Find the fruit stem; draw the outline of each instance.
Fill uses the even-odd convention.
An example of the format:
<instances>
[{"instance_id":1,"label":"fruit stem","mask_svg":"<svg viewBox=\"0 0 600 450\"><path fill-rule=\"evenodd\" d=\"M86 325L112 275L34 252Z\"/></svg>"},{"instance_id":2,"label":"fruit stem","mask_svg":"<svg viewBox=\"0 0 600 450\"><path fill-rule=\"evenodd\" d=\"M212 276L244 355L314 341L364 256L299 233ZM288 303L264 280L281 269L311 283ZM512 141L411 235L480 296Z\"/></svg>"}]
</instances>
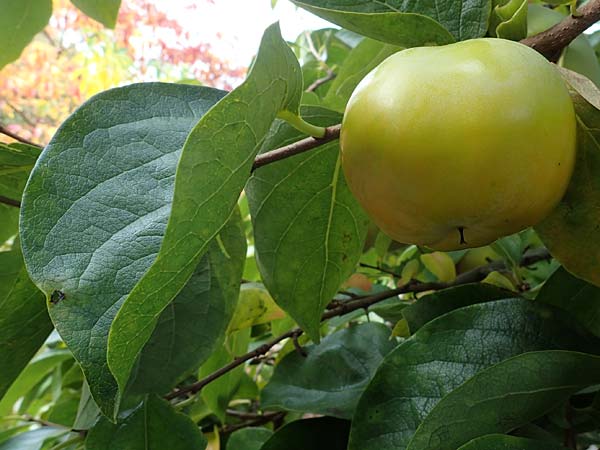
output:
<instances>
[{"instance_id":1,"label":"fruit stem","mask_svg":"<svg viewBox=\"0 0 600 450\"><path fill-rule=\"evenodd\" d=\"M313 125L303 120L299 115L286 110L278 112L277 117L285 121L290 125L298 130L311 136L317 138L321 138L325 137L326 132L326 128Z\"/></svg>"}]
</instances>

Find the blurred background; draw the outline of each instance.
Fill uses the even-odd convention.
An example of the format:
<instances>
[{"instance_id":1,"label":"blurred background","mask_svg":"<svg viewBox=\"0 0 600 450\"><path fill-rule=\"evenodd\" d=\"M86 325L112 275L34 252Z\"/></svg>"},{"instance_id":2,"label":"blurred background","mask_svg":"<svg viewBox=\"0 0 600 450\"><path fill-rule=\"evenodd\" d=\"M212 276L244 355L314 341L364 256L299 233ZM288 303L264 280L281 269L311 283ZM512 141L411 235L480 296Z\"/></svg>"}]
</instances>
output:
<instances>
[{"instance_id":1,"label":"blurred background","mask_svg":"<svg viewBox=\"0 0 600 450\"><path fill-rule=\"evenodd\" d=\"M86 16L67 0L53 0L53 14L49 24L24 51L19 59L0 70L0 123L11 131L40 144L47 144L58 125L78 106L94 94L110 88L135 82L154 81L195 83L230 90L241 83L257 49L264 29L273 22L280 21L283 35L286 40L293 42L306 30L332 25L294 6L287 0L123 0L115 30L108 29ZM310 47L306 39L299 39L298 44Z\"/></svg>"}]
</instances>

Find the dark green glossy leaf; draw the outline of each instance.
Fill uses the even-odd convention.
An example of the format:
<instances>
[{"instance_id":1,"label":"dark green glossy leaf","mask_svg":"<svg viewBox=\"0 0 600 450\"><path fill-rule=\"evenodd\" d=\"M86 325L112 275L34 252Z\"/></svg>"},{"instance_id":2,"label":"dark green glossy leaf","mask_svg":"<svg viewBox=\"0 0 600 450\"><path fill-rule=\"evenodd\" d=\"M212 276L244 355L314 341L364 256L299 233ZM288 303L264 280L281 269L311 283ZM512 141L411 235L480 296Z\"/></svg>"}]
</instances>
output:
<instances>
[{"instance_id":1,"label":"dark green glossy leaf","mask_svg":"<svg viewBox=\"0 0 600 450\"><path fill-rule=\"evenodd\" d=\"M385 325L374 323L367 323L346 328L327 336L319 345L305 346L306 357L296 352L289 353L279 362L269 383L262 391L261 404L263 408L283 409L301 412L309 412L350 419L360 396L386 354L394 348L396 341L390 339L390 330Z\"/></svg>"},{"instance_id":2,"label":"dark green glossy leaf","mask_svg":"<svg viewBox=\"0 0 600 450\"><path fill-rule=\"evenodd\" d=\"M198 123L188 136L177 169L173 206L167 229L157 259L134 288L123 304L111 327L108 352L109 367L117 380L121 391L125 388L137 356L151 335L159 314L171 301L189 279L212 239L216 237L237 204L240 194L250 175L254 159L275 117L281 112L297 113L302 89L302 79L297 60L281 36L278 25L274 24L265 31L257 57L246 81L217 104Z\"/></svg>"},{"instance_id":3,"label":"dark green glossy leaf","mask_svg":"<svg viewBox=\"0 0 600 450\"><path fill-rule=\"evenodd\" d=\"M131 393L167 392L187 373L196 368L208 358L223 335L233 314L238 298L241 277L246 256L246 241L239 212L236 208L233 216L219 234L219 239L212 242L207 253L198 266L193 276L171 304L162 313L154 332L142 351L140 358L135 370L131 389Z\"/></svg>"},{"instance_id":4,"label":"dark green glossy leaf","mask_svg":"<svg viewBox=\"0 0 600 450\"><path fill-rule=\"evenodd\" d=\"M250 180L246 190L254 227L255 247L259 268L265 285L275 300L309 335L314 341L318 341L321 314L343 283L352 273L360 257L368 225L368 218L348 189L341 168L339 144L335 141L308 152L258 169ZM262 148L264 152L298 140L304 135L282 121L277 121ZM303 108L303 117L311 123L322 126L338 123L342 119L337 113L321 108Z\"/></svg>"},{"instance_id":5,"label":"dark green glossy leaf","mask_svg":"<svg viewBox=\"0 0 600 450\"><path fill-rule=\"evenodd\" d=\"M526 353L499 363L482 371L442 399L429 414L419 427L406 450L454 450L463 444L476 437L494 433L505 433L542 415L566 399L572 394L583 388L600 382L600 357L581 353L556 350Z\"/></svg>"},{"instance_id":6,"label":"dark green glossy leaf","mask_svg":"<svg viewBox=\"0 0 600 450\"><path fill-rule=\"evenodd\" d=\"M133 85L104 92L89 100L64 122L37 162L23 197L21 239L27 267L33 280L55 304L50 304L50 315L60 334L81 365L96 401L105 414L113 416L116 407L117 386L107 367L106 350L110 324L120 305L137 281L152 263L158 251L170 212L175 170L184 141L199 117L225 94L221 91L200 87L159 83Z\"/></svg>"},{"instance_id":7,"label":"dark green glossy leaf","mask_svg":"<svg viewBox=\"0 0 600 450\"><path fill-rule=\"evenodd\" d=\"M109 28L114 28L115 26L120 6L122 0L70 0L73 4L87 15L97 21Z\"/></svg>"},{"instance_id":8,"label":"dark green glossy leaf","mask_svg":"<svg viewBox=\"0 0 600 450\"><path fill-rule=\"evenodd\" d=\"M557 207L535 229L554 257L569 271L578 277L596 285L600 286L600 229L600 176L596 176L600 171L600 112L577 93L571 89L571 96L573 100L577 117L577 153L574 171L566 193Z\"/></svg>"},{"instance_id":9,"label":"dark green glossy leaf","mask_svg":"<svg viewBox=\"0 0 600 450\"><path fill-rule=\"evenodd\" d=\"M273 431L266 428L258 428L250 427L248 428L241 429L232 433L227 442L226 450L260 450L263 444L273 435Z\"/></svg>"},{"instance_id":10,"label":"dark green glossy leaf","mask_svg":"<svg viewBox=\"0 0 600 450\"><path fill-rule=\"evenodd\" d=\"M332 81L331 86L323 100L323 104L328 107L339 112L343 112L352 93L360 81L373 69L389 56L402 49L396 46L365 38L355 48L351 50L341 66L337 72L336 78Z\"/></svg>"},{"instance_id":11,"label":"dark green glossy leaf","mask_svg":"<svg viewBox=\"0 0 600 450\"><path fill-rule=\"evenodd\" d=\"M519 299L507 299L472 305L455 310L426 324L389 354L384 360L360 400L353 421L350 450L396 450L405 448L421 422L442 398L481 370L505 359L524 352L548 349L579 349L583 346L593 347L597 342L589 342L564 325L560 310Z\"/></svg>"},{"instance_id":12,"label":"dark green glossy leaf","mask_svg":"<svg viewBox=\"0 0 600 450\"><path fill-rule=\"evenodd\" d=\"M515 293L487 284L478 283L454 287L435 292L419 299L413 304L406 307L402 310L402 315L406 319L411 333L415 332L428 322L444 314L456 309L473 304L514 297Z\"/></svg>"},{"instance_id":13,"label":"dark green glossy leaf","mask_svg":"<svg viewBox=\"0 0 600 450\"><path fill-rule=\"evenodd\" d=\"M24 265L20 249L16 248L8 252L0 252L0 368L0 400L4 395L9 387L41 346L53 328L47 312L44 296L33 284L30 280Z\"/></svg>"},{"instance_id":14,"label":"dark green glossy leaf","mask_svg":"<svg viewBox=\"0 0 600 450\"><path fill-rule=\"evenodd\" d=\"M477 438L460 447L459 450L563 450L566 448L559 444L554 444L544 441L540 441L504 435L493 434Z\"/></svg>"},{"instance_id":15,"label":"dark green glossy leaf","mask_svg":"<svg viewBox=\"0 0 600 450\"><path fill-rule=\"evenodd\" d=\"M455 40L462 40L480 37L486 34L491 6L489 1L481 0L443 0L434 2L423 0L408 2L400 0L351 2L347 0L292 0L296 4L321 17L348 29L369 37L405 47L410 47L437 44L445 44Z\"/></svg>"},{"instance_id":16,"label":"dark green glossy leaf","mask_svg":"<svg viewBox=\"0 0 600 450\"><path fill-rule=\"evenodd\" d=\"M299 420L289 423L280 429L270 437L260 449L263 450L346 450L350 422L344 420L327 417Z\"/></svg>"},{"instance_id":17,"label":"dark green glossy leaf","mask_svg":"<svg viewBox=\"0 0 600 450\"><path fill-rule=\"evenodd\" d=\"M536 298L537 301L552 305L565 310L574 317L591 332L597 336L600 336L600 288L599 288L571 275L563 268L559 268L548 280L544 285Z\"/></svg>"},{"instance_id":18,"label":"dark green glossy leaf","mask_svg":"<svg viewBox=\"0 0 600 450\"><path fill-rule=\"evenodd\" d=\"M151 395L129 415L115 424L111 423L107 418L102 417L98 422L89 432L86 439L86 450L205 450L207 442L199 428L189 417L174 410L169 403L155 396Z\"/></svg>"},{"instance_id":19,"label":"dark green glossy leaf","mask_svg":"<svg viewBox=\"0 0 600 450\"><path fill-rule=\"evenodd\" d=\"M17 59L23 50L30 42L37 33L43 30L50 18L52 11L52 0L0 0L0 32L0 68Z\"/></svg>"}]
</instances>

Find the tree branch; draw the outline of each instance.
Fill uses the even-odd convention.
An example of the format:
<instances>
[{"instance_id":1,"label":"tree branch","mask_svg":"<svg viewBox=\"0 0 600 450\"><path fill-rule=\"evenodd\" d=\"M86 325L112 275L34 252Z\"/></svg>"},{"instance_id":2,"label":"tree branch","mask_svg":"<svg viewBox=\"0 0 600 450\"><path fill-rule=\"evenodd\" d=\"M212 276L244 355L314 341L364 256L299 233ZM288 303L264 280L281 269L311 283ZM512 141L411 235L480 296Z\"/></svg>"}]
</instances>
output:
<instances>
[{"instance_id":1,"label":"tree branch","mask_svg":"<svg viewBox=\"0 0 600 450\"><path fill-rule=\"evenodd\" d=\"M336 78L337 75L330 69L329 69L324 77L317 79L306 88L305 92L313 92L317 89L322 85Z\"/></svg>"},{"instance_id":2,"label":"tree branch","mask_svg":"<svg viewBox=\"0 0 600 450\"><path fill-rule=\"evenodd\" d=\"M339 138L341 128L341 124L332 126L328 127L327 126L325 136L322 138L309 137L285 146L264 153L257 156L255 159L252 170L253 170L276 161L290 157L318 147Z\"/></svg>"},{"instance_id":3,"label":"tree branch","mask_svg":"<svg viewBox=\"0 0 600 450\"><path fill-rule=\"evenodd\" d=\"M578 36L600 19L600 0L591 0L577 10L578 16L569 15L560 22L547 30L534 36L528 37L519 42L536 50L548 59L552 61L556 61L560 55L561 51Z\"/></svg>"},{"instance_id":4,"label":"tree branch","mask_svg":"<svg viewBox=\"0 0 600 450\"><path fill-rule=\"evenodd\" d=\"M256 415L255 417L241 423L232 425L227 425L220 429L220 434L223 435L230 434L240 429L249 427L258 426L266 424L270 422L275 422L282 418L287 414L283 410L278 412L272 412L266 413L262 415Z\"/></svg>"},{"instance_id":5,"label":"tree branch","mask_svg":"<svg viewBox=\"0 0 600 450\"><path fill-rule=\"evenodd\" d=\"M42 148L42 146L33 142L14 133L9 130L5 127L1 125L0 126L0 134L3 134L22 143L23 143L34 146L40 148Z\"/></svg>"},{"instance_id":6,"label":"tree branch","mask_svg":"<svg viewBox=\"0 0 600 450\"><path fill-rule=\"evenodd\" d=\"M444 289L457 286L481 281L491 272L505 268L504 262L496 261L489 264L475 268L460 275L452 282L422 282L414 280L400 287L368 296L362 297L337 304L334 308L328 310L321 316L321 321L344 315L356 310L365 309L384 300L406 293L418 293L427 291ZM180 396L198 392L206 385L246 362L267 353L272 347L284 340L290 338L294 339L303 334L303 329L295 328L275 338L252 351L236 358L228 364L195 383L175 390L164 397L169 401ZM520 265L528 266L540 261L552 259L552 255L545 249L538 249L526 253L521 261Z\"/></svg>"},{"instance_id":7,"label":"tree branch","mask_svg":"<svg viewBox=\"0 0 600 450\"><path fill-rule=\"evenodd\" d=\"M9 198L8 197L0 196L0 202L1 204L5 204L9 206L14 206L12 207L20 208L21 204L20 201Z\"/></svg>"}]
</instances>

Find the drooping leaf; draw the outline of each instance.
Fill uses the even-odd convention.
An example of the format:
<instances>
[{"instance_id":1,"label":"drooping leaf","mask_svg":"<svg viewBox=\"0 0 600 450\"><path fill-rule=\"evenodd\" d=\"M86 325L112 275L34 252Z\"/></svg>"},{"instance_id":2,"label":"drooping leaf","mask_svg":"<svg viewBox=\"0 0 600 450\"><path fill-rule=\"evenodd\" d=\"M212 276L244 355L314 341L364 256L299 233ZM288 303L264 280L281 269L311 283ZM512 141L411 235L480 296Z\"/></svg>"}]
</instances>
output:
<instances>
[{"instance_id":1,"label":"drooping leaf","mask_svg":"<svg viewBox=\"0 0 600 450\"><path fill-rule=\"evenodd\" d=\"M199 427L186 415L176 412L167 402L156 396L150 395L145 401L126 417L120 420L116 424L112 423L106 418L102 417L87 435L85 444L87 450L160 450L164 449L175 450L205 450L207 443L206 439L201 432Z\"/></svg>"},{"instance_id":2,"label":"drooping leaf","mask_svg":"<svg viewBox=\"0 0 600 450\"><path fill-rule=\"evenodd\" d=\"M62 337L80 363L88 381L94 398L105 414L113 416L116 407L117 386L107 367L106 350L110 324L124 298L152 263L158 250L170 211L175 170L186 136L197 121L225 93L209 88L149 82L110 90L93 97L65 121L36 163L23 198L21 227L21 240L26 263L32 279L54 303L50 304L50 315Z\"/></svg>"},{"instance_id":3,"label":"drooping leaf","mask_svg":"<svg viewBox=\"0 0 600 450\"><path fill-rule=\"evenodd\" d=\"M202 389L201 394L202 399L214 414L223 422L225 421L225 415L227 406L235 393L241 385L244 375L244 366L239 366L213 381ZM199 373L199 377L205 377L229 363L236 357L242 355L247 351L250 340L251 329L247 328L228 335L221 348L217 348L210 357L200 368Z\"/></svg>"},{"instance_id":4,"label":"drooping leaf","mask_svg":"<svg viewBox=\"0 0 600 450\"><path fill-rule=\"evenodd\" d=\"M88 16L109 28L114 28L115 26L120 6L122 0L70 0L73 4Z\"/></svg>"},{"instance_id":5,"label":"drooping leaf","mask_svg":"<svg viewBox=\"0 0 600 450\"><path fill-rule=\"evenodd\" d=\"M339 143L335 141L308 152L256 170L246 189L254 228L255 248L258 264L264 283L275 300L308 334L314 341L318 341L321 314L346 279L352 274L361 254L368 225L368 218L350 192L344 179L339 152ZM262 148L264 152L298 140L304 136L284 122L278 121L274 125ZM312 107L303 109L303 115L309 122L323 126L339 123L341 118L337 113L321 108Z\"/></svg>"},{"instance_id":6,"label":"drooping leaf","mask_svg":"<svg viewBox=\"0 0 600 450\"><path fill-rule=\"evenodd\" d=\"M53 328L48 315L44 296L31 282L25 268L22 255L19 247L7 252L0 252L0 400L10 386L41 346Z\"/></svg>"},{"instance_id":7,"label":"drooping leaf","mask_svg":"<svg viewBox=\"0 0 600 450\"><path fill-rule=\"evenodd\" d=\"M563 268L559 268L546 282L537 296L536 301L552 305L562 309L566 311L575 318L591 332L600 338L600 288L575 277L569 273Z\"/></svg>"},{"instance_id":8,"label":"drooping leaf","mask_svg":"<svg viewBox=\"0 0 600 450\"><path fill-rule=\"evenodd\" d=\"M600 112L575 91L570 90L577 118L577 151L574 171L566 193L558 205L535 229L551 253L566 269L578 277L600 287L600 226L600 177L596 175L600 173Z\"/></svg>"},{"instance_id":9,"label":"drooping leaf","mask_svg":"<svg viewBox=\"0 0 600 450\"><path fill-rule=\"evenodd\" d=\"M249 427L241 429L232 433L227 442L227 450L260 450L263 444L272 436L273 432L266 428Z\"/></svg>"},{"instance_id":10,"label":"drooping leaf","mask_svg":"<svg viewBox=\"0 0 600 450\"><path fill-rule=\"evenodd\" d=\"M328 417L321 417L294 421L287 424L272 435L264 444L260 450L346 450L350 425L349 421Z\"/></svg>"},{"instance_id":11,"label":"drooping leaf","mask_svg":"<svg viewBox=\"0 0 600 450\"><path fill-rule=\"evenodd\" d=\"M59 365L72 357L71 353L66 350L51 350L35 357L25 368L19 375L6 392L0 402L0 416L8 415L16 401L27 394L35 385L51 372Z\"/></svg>"},{"instance_id":12,"label":"drooping leaf","mask_svg":"<svg viewBox=\"0 0 600 450\"><path fill-rule=\"evenodd\" d=\"M415 333L419 329L428 322L438 317L455 309L478 303L514 297L514 293L486 284L476 283L478 284L469 284L441 290L427 295L419 299L414 303L402 309L402 315L407 321L411 333Z\"/></svg>"},{"instance_id":13,"label":"drooping leaf","mask_svg":"<svg viewBox=\"0 0 600 450\"><path fill-rule=\"evenodd\" d=\"M293 0L295 4L323 18L355 32L386 42L405 47L410 47L437 44L446 44L454 41L480 37L486 34L491 6L489 1L479 0L447 0L435 2L420 0L409 2L394 0L384 2L374 1L350 2L346 0Z\"/></svg>"},{"instance_id":14,"label":"drooping leaf","mask_svg":"<svg viewBox=\"0 0 600 450\"><path fill-rule=\"evenodd\" d=\"M149 392L166 393L185 375L205 361L209 357L224 334L236 306L246 253L246 241L238 208L219 235L219 239L211 242L209 249L189 281L175 299L162 313L154 332L142 351L132 378L131 393L145 393Z\"/></svg>"},{"instance_id":15,"label":"drooping leaf","mask_svg":"<svg viewBox=\"0 0 600 450\"><path fill-rule=\"evenodd\" d=\"M563 67L557 66L557 68L566 82L591 105L600 111L600 90L592 80L572 70Z\"/></svg>"},{"instance_id":16,"label":"drooping leaf","mask_svg":"<svg viewBox=\"0 0 600 450\"><path fill-rule=\"evenodd\" d=\"M42 31L48 22L52 12L52 0L0 0L0 32L0 68L17 59L23 50L30 42L38 32Z\"/></svg>"},{"instance_id":17,"label":"drooping leaf","mask_svg":"<svg viewBox=\"0 0 600 450\"><path fill-rule=\"evenodd\" d=\"M582 353L556 350L526 353L499 363L479 373L442 399L421 423L406 450L453 450L479 436L495 433L505 433L542 415L565 400L572 394L583 388L600 382L600 357Z\"/></svg>"},{"instance_id":18,"label":"drooping leaf","mask_svg":"<svg viewBox=\"0 0 600 450\"><path fill-rule=\"evenodd\" d=\"M392 450L405 449L420 423L443 397L483 369L515 355L525 352L548 349L579 349L586 344L593 348L594 342L589 343L565 325L560 310L519 299L506 299L463 307L439 317L423 326L412 336L401 344L385 358L360 400L353 419L349 450Z\"/></svg>"},{"instance_id":19,"label":"drooping leaf","mask_svg":"<svg viewBox=\"0 0 600 450\"><path fill-rule=\"evenodd\" d=\"M279 308L263 285L259 283L244 283L240 288L238 304L228 326L228 332L232 332L257 325L267 323L285 317L285 313Z\"/></svg>"},{"instance_id":20,"label":"drooping leaf","mask_svg":"<svg viewBox=\"0 0 600 450\"><path fill-rule=\"evenodd\" d=\"M367 323L340 330L328 336L319 344L304 347L307 357L295 352L289 353L279 362L269 383L262 391L261 404L262 408L272 408L303 412L309 412L350 419L360 396L386 354L394 348L396 342L390 339L390 330L386 326L375 323Z\"/></svg>"},{"instance_id":21,"label":"drooping leaf","mask_svg":"<svg viewBox=\"0 0 600 450\"><path fill-rule=\"evenodd\" d=\"M297 113L302 89L302 77L295 57L281 36L278 24L274 24L265 31L257 57L246 81L217 104L198 123L187 138L177 170L172 211L158 257L124 302L111 328L108 352L109 367L117 380L121 391L125 388L136 357L149 338L156 323L156 318L187 282L211 241L227 221L251 172L253 161L276 115L285 110L292 114Z\"/></svg>"},{"instance_id":22,"label":"drooping leaf","mask_svg":"<svg viewBox=\"0 0 600 450\"><path fill-rule=\"evenodd\" d=\"M499 434L492 434L477 438L460 447L458 450L543 450L563 450L566 448L557 443L553 444L546 441L541 441Z\"/></svg>"}]
</instances>

